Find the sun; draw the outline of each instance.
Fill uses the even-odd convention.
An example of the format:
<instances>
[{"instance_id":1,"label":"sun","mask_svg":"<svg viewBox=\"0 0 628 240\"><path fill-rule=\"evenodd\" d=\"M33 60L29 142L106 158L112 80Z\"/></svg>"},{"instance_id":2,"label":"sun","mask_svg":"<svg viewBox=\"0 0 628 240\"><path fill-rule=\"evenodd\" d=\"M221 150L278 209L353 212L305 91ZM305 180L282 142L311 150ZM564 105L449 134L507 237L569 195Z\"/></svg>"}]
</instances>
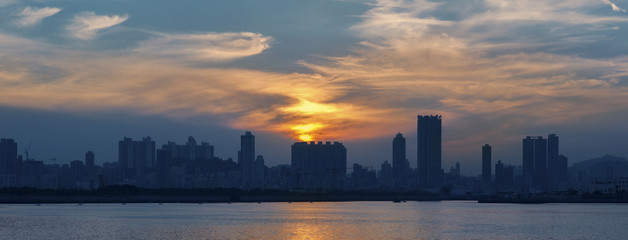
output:
<instances>
[{"instance_id":1,"label":"sun","mask_svg":"<svg viewBox=\"0 0 628 240\"><path fill-rule=\"evenodd\" d=\"M291 130L294 131L299 140L306 142L315 141L316 139L316 131L323 128L325 126L321 123L311 123L307 124L301 124L295 125L291 127Z\"/></svg>"},{"instance_id":2,"label":"sun","mask_svg":"<svg viewBox=\"0 0 628 240\"><path fill-rule=\"evenodd\" d=\"M299 140L303 141L304 142L308 142L315 141L314 137L312 135L308 134L302 134L298 136Z\"/></svg>"}]
</instances>

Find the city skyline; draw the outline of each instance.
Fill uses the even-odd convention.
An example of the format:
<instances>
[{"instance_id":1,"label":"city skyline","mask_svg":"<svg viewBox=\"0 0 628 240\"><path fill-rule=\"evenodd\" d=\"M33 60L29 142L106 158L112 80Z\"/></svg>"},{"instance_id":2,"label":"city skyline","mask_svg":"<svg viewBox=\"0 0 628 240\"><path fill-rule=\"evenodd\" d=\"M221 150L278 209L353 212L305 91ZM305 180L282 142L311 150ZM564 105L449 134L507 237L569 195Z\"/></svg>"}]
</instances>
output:
<instances>
[{"instance_id":1,"label":"city skyline","mask_svg":"<svg viewBox=\"0 0 628 240\"><path fill-rule=\"evenodd\" d=\"M393 140L393 166L385 160L378 169L354 163L351 173L347 160L347 149L341 142L295 142L292 147L290 164L280 164L272 167L266 166L263 155L255 155L255 136L249 130L240 136L241 146L236 163L233 159L222 159L214 155L214 146L206 142L197 143L194 137L190 136L185 144L180 145L170 140L159 149L149 136L137 141L126 137L118 142L118 160L96 165L94 152L86 151L84 160L75 160L67 164L49 164L29 158L28 153L18 155L18 144L12 139L2 138L0 144L0 187L25 187L51 189L97 189L109 186L129 185L150 189L214 189L227 188L247 190L254 189L264 190L268 189L312 192L321 191L331 192L353 190L405 191L412 190L424 190L449 194L452 190L474 192L495 191L514 191L520 194L559 193L585 187L583 193L602 189L607 194L610 190L603 185L608 183L625 181L623 166L618 166L616 170L610 165L628 163L626 159L607 155L568 167L568 157L559 154L559 137L555 134L549 134L547 140L540 136L528 136L523 139L521 166L504 165L501 160L496 161L494 175L491 166L491 145L485 144L482 148L482 175L468 176L461 174L459 162L446 173L443 168L434 168L440 165L441 115L417 115L417 134L421 140L418 145L422 152L417 160L418 164L416 169L409 167L409 162L403 156L405 152L405 138L398 132Z\"/></svg>"},{"instance_id":2,"label":"city skyline","mask_svg":"<svg viewBox=\"0 0 628 240\"><path fill-rule=\"evenodd\" d=\"M520 162L520 136L556 133L563 137L561 152L574 163L606 154L628 156L625 139L628 107L626 46L628 21L627 2L623 0L601 1L560 0L548 2L481 0L453 4L449 1L396 1L392 0L350 1L327 0L294 2L285 0L224 2L187 1L182 3L142 1L131 2L69 1L0 1L0 136L12 138L28 147L32 157L50 162L53 158L67 162L84 157L82 151L68 151L70 146L94 151L100 159L116 159L116 142L123 136L135 138L149 136L160 141L172 140L182 142L191 135L206 139L216 146L216 156L236 159L240 133L248 129L267 141L261 143L265 162L273 165L290 161L288 145L299 140L342 141L349 149L347 160L366 166L377 166L390 158L390 135L401 131L407 138L407 157L416 168L416 140L413 114L443 114L442 168L462 162L464 172L479 174L481 158L476 148L487 143L494 147L493 158L508 164Z\"/></svg>"},{"instance_id":3,"label":"city skyline","mask_svg":"<svg viewBox=\"0 0 628 240\"><path fill-rule=\"evenodd\" d=\"M563 164L567 163L566 157L558 153L558 138L556 134L549 134L549 138L545 139L541 136L528 136L524 139L524 147L519 149L519 155L524 154L523 157L511 161L500 159L499 162L504 164L524 166L526 161L530 161L529 157L526 158L526 154L535 154L534 148L536 145L544 147L543 152L539 153L544 159L536 160L536 155L532 156L532 161L540 161L539 164L543 164L543 160L545 167L542 171L552 171L551 168L556 168L556 164ZM494 165L496 161L490 161L492 155L491 150L492 146L488 144L482 145L482 151L478 156L480 157L477 166L466 164L462 174L469 176L481 176L485 180L484 172L487 167L486 163L491 165L488 171L494 176L495 172ZM393 156L390 158L380 159L380 162L376 162L372 165L367 165L370 169L380 165L384 161L388 161L394 167L395 155L402 156L408 155L405 144L405 137L398 131L393 141L393 145L388 154ZM240 140L238 143L239 149L246 148L253 152L247 158L251 157L254 159L247 162L250 164L255 164L255 156L261 157L263 155L256 155L254 150L255 146L255 136L249 131L245 131L245 134L240 136ZM86 154L91 154L91 160L93 165L94 157L93 159L94 152L91 150L84 150L88 153L80 152L81 156L85 156L85 158L65 159L66 160L54 158L44 159L35 158L31 157L32 160L42 161L46 164L57 163L62 164L81 159L88 159ZM0 136L4 139L13 141L17 146L17 155L22 156L26 161L27 152L32 147L32 142L28 143L27 146L20 146L17 141L13 137ZM159 142L153 139L149 136L141 136L138 143L150 141L153 149L163 143L164 147L177 143L169 139L164 142ZM97 163L117 162L123 159L118 151L116 158L98 159ZM216 156L225 159L231 159L240 164L241 159L240 150L234 156ZM554 184L552 181L558 181L549 177L546 173L538 173L546 179L541 180L549 185ZM116 152L121 147L123 142L131 142L133 138L124 136L122 141L118 141ZM446 165L441 162L440 170L445 171L449 168L460 164L458 161L450 165ZM211 147L211 156L214 157L214 145L203 141L201 145ZM197 144L193 136L188 136L186 145ZM330 141L297 141L291 143L315 143L328 142ZM290 162L290 158L288 161L274 162L270 164L274 165L282 165ZM488 146L488 163L484 161L485 150ZM424 117L433 118L438 118L439 122L441 121L441 115L435 115L427 116ZM412 165L406 157L406 163L411 168L416 168L418 165ZM526 150L526 146L532 146L533 150ZM468 171L468 169L478 168L478 171ZM526 140L535 142L526 145ZM395 149L395 142L399 142L397 145L397 152ZM348 163L361 163L356 161L349 161ZM527 165L537 166L536 162ZM576 163L569 160L569 165ZM539 139L544 142L536 143ZM419 128L416 129L417 133L419 133ZM536 172L535 170L527 170L529 171ZM424 116L419 115L419 119ZM530 177L536 179L536 176ZM359 148L354 150L360 151ZM252 150L249 146L253 146ZM248 182L252 180L244 180ZM62 161L57 162L58 159ZM399 146L403 144L403 147ZM152 156L153 160L155 156Z\"/></svg>"}]
</instances>

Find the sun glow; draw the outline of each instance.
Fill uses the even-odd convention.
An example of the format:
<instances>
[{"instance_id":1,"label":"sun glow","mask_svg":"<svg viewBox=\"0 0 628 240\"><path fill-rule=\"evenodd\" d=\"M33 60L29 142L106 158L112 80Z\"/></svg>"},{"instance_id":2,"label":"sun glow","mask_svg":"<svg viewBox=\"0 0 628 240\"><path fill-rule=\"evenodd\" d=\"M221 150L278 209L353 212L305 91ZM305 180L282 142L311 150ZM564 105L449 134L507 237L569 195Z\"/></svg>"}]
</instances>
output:
<instances>
[{"instance_id":1,"label":"sun glow","mask_svg":"<svg viewBox=\"0 0 628 240\"><path fill-rule=\"evenodd\" d=\"M316 140L315 135L316 137L316 131L324 127L324 125L320 123L312 123L310 124L306 124L296 125L291 127L291 130L294 131L299 139L300 140L305 142L314 141Z\"/></svg>"},{"instance_id":2,"label":"sun glow","mask_svg":"<svg viewBox=\"0 0 628 240\"><path fill-rule=\"evenodd\" d=\"M302 98L299 98L300 102L298 104L288 107L284 108L283 110L287 112L296 112L311 115L311 114L324 113L333 113L338 111L338 107L334 105L330 104L325 104L312 102Z\"/></svg>"}]
</instances>

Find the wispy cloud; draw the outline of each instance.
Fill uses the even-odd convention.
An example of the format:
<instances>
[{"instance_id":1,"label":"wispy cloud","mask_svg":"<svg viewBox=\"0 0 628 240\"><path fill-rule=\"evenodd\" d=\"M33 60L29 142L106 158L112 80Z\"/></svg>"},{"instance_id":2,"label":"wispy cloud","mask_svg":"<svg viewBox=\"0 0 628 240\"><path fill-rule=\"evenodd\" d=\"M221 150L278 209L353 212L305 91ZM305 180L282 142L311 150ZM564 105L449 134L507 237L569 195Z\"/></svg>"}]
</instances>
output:
<instances>
[{"instance_id":1,"label":"wispy cloud","mask_svg":"<svg viewBox=\"0 0 628 240\"><path fill-rule=\"evenodd\" d=\"M80 39L86 40L95 38L97 36L98 32L104 29L109 28L122 23L128 19L128 15L113 15L109 16L105 15L97 15L93 12L83 12L74 16L72 23L67 27L73 37Z\"/></svg>"},{"instance_id":2,"label":"wispy cloud","mask_svg":"<svg viewBox=\"0 0 628 240\"><path fill-rule=\"evenodd\" d=\"M269 48L273 38L258 33L244 32L238 32L236 33L216 33L194 34L160 34L156 37L140 43L140 47L136 49L137 53L162 57L172 57L211 61L225 61L249 56L258 54Z\"/></svg>"},{"instance_id":3,"label":"wispy cloud","mask_svg":"<svg viewBox=\"0 0 628 240\"><path fill-rule=\"evenodd\" d=\"M18 25L27 27L35 25L42 21L43 19L54 15L62 10L59 8L48 7L40 8L32 8L28 5L20 14L18 14L19 18L17 22Z\"/></svg>"},{"instance_id":4,"label":"wispy cloud","mask_svg":"<svg viewBox=\"0 0 628 240\"><path fill-rule=\"evenodd\" d=\"M626 10L617 6L616 4L611 2L612 1L606 0L602 0L605 4L610 5L613 11L624 12L626 12Z\"/></svg>"}]
</instances>

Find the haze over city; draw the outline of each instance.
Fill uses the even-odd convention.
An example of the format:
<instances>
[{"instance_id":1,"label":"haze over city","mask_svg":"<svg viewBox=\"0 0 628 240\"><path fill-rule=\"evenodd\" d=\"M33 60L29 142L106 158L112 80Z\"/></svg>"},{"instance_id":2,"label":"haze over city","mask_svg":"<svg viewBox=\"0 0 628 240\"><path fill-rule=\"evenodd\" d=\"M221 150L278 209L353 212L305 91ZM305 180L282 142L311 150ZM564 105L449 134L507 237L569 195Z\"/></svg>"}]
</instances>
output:
<instances>
[{"instance_id":1,"label":"haze over city","mask_svg":"<svg viewBox=\"0 0 628 240\"><path fill-rule=\"evenodd\" d=\"M377 168L385 159L391 161L392 140L399 131L407 138L407 157L416 168L417 115L439 114L443 116L443 169L461 161L464 174L476 175L481 172L481 147L487 143L492 146L493 158L509 164L521 165L521 138L555 133L561 136L561 153L569 157L570 164L608 154L627 157L628 88L627 1L614 0L512 1L485 0L459 1L339 1L128 1L0 1L0 136L17 139L20 153L29 145L32 158L49 163L55 157L59 164L81 159L87 150L95 151L97 163L118 160L118 140L124 137L139 138L150 135L160 146L168 141L185 142L189 135L214 145L216 156L237 158L241 134L248 129L256 134L257 154L263 154L268 165L290 163L290 145L297 141L342 141L347 148L347 161Z\"/></svg>"}]
</instances>

